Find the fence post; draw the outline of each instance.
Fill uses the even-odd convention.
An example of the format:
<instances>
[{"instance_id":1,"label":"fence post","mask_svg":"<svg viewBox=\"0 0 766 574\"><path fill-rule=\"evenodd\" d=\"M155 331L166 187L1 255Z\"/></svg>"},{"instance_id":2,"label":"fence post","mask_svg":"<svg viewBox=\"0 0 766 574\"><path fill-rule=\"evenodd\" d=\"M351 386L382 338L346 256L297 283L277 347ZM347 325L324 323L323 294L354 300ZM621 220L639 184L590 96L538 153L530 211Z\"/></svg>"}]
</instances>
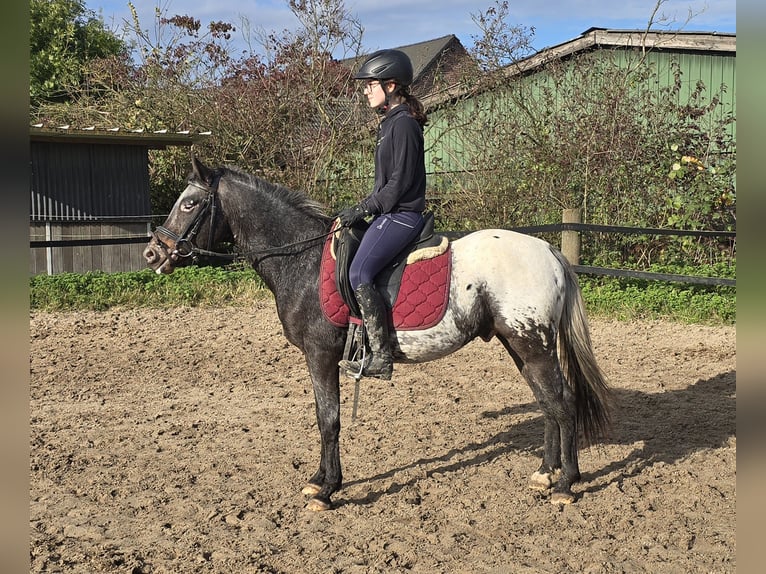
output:
<instances>
[{"instance_id":1,"label":"fence post","mask_svg":"<svg viewBox=\"0 0 766 574\"><path fill-rule=\"evenodd\" d=\"M580 235L579 231L563 230L561 234L561 252L572 265L579 265L580 253ZM562 216L562 223L581 223L581 209L576 208L572 209L563 209Z\"/></svg>"}]
</instances>

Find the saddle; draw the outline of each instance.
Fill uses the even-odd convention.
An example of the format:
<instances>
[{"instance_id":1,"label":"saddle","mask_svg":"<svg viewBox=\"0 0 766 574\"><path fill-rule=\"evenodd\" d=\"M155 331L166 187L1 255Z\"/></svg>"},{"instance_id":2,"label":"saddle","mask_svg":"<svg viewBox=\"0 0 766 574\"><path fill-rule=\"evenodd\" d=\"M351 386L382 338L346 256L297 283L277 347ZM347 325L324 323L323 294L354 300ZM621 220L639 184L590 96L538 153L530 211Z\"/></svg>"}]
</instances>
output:
<instances>
[{"instance_id":1,"label":"saddle","mask_svg":"<svg viewBox=\"0 0 766 574\"><path fill-rule=\"evenodd\" d=\"M451 266L450 244L447 238L434 232L434 218L432 212L426 212L424 225L418 237L378 274L375 280L375 286L392 312L392 327L399 329L416 329L431 326L440 320L445 310L448 297ZM325 246L320 273L320 297L325 315L336 326L361 323L361 315L349 279L349 266L369 225L363 221L350 227L339 227L337 223Z\"/></svg>"}]
</instances>

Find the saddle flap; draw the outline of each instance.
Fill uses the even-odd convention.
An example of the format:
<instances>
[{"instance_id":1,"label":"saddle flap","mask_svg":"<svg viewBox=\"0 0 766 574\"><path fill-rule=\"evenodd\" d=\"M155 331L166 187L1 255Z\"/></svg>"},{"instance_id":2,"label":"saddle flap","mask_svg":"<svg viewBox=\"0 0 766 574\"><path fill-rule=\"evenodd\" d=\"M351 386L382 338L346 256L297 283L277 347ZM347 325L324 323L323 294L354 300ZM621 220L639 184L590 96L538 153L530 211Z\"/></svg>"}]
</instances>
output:
<instances>
[{"instance_id":1,"label":"saddle flap","mask_svg":"<svg viewBox=\"0 0 766 574\"><path fill-rule=\"evenodd\" d=\"M349 308L351 316L359 318L361 314L349 279L349 270L350 264L359 247L361 240L369 225L366 221L362 220L349 227L340 227L333 235L331 248L335 263L336 271L335 275L336 287L343 300Z\"/></svg>"}]
</instances>

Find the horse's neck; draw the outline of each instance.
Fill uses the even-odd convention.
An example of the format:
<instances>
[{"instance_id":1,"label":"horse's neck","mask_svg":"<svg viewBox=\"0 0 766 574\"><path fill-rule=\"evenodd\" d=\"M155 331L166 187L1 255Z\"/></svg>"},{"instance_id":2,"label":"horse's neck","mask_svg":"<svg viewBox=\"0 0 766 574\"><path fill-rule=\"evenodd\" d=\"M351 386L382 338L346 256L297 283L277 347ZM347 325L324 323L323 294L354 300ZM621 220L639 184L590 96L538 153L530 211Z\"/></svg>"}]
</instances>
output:
<instances>
[{"instance_id":1,"label":"horse's neck","mask_svg":"<svg viewBox=\"0 0 766 574\"><path fill-rule=\"evenodd\" d=\"M263 209L263 205L239 211L239 221L233 221L236 246L261 277L278 300L291 297L296 293L300 293L306 279L313 280L305 274L318 272L321 255L322 235L329 230L323 228L323 223L293 208L292 211L286 209L275 213Z\"/></svg>"}]
</instances>

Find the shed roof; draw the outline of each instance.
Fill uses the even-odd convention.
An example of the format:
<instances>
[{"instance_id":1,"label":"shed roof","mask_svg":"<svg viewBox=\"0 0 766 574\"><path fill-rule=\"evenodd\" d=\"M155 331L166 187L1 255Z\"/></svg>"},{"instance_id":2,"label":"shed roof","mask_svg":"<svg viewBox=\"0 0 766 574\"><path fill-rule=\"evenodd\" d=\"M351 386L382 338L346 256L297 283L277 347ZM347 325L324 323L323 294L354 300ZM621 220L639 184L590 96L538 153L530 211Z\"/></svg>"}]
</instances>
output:
<instances>
[{"instance_id":1,"label":"shed roof","mask_svg":"<svg viewBox=\"0 0 766 574\"><path fill-rule=\"evenodd\" d=\"M592 27L583 32L579 37L567 41L541 50L531 56L508 65L500 72L510 75L530 73L552 61L563 59L576 54L599 48L616 49L641 49L657 51L712 53L736 55L736 34L698 31L659 31L612 29ZM434 105L462 94L463 90L456 84L430 96L425 103Z\"/></svg>"},{"instance_id":2,"label":"shed roof","mask_svg":"<svg viewBox=\"0 0 766 574\"><path fill-rule=\"evenodd\" d=\"M736 33L728 33L689 31L657 31L614 29L591 27L585 31L578 37L539 51L532 56L523 60L527 69L536 67L540 63L597 47L618 48L642 48L656 50L719 52L736 52Z\"/></svg>"},{"instance_id":3,"label":"shed roof","mask_svg":"<svg viewBox=\"0 0 766 574\"><path fill-rule=\"evenodd\" d=\"M143 146L154 149L163 149L169 146L189 146L200 141L211 134L208 132L200 132L194 133L186 131L178 132L170 132L166 130L161 130L149 132L142 130L130 130L121 128L105 129L98 129L93 127L77 128L66 126L47 127L41 124L30 125L30 141L70 143L91 143L129 145Z\"/></svg>"}]
</instances>

